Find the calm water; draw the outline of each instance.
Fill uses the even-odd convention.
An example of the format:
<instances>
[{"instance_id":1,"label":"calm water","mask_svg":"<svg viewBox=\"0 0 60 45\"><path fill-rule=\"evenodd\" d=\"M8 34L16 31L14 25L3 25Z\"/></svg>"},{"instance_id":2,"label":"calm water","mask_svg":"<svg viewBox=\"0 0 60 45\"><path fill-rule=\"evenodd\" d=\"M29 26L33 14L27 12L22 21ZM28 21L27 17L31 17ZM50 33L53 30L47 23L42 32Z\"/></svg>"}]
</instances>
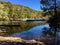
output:
<instances>
[{"instance_id":1,"label":"calm water","mask_svg":"<svg viewBox=\"0 0 60 45\"><path fill-rule=\"evenodd\" d=\"M6 32L3 32L2 33L0 32L0 36L13 36L13 37L20 37L24 39L30 40L29 39L35 39L35 40L39 40L40 41L43 34L43 31L45 27L48 30L50 27L49 27L49 24L47 24L46 22L43 21L43 22L42 21L34 21L32 22L30 21L30 22L20 21L20 22L9 22L9 23L6 23L6 25L10 24L9 25L17 25L17 24L21 26L0 26L0 30L3 30L4 31L5 30ZM56 38L60 40L60 32L57 33L58 34L58 38ZM4 23L5 24L5 23Z\"/></svg>"},{"instance_id":2,"label":"calm water","mask_svg":"<svg viewBox=\"0 0 60 45\"><path fill-rule=\"evenodd\" d=\"M32 23L30 20L29 22L21 21L20 22L8 22L8 23L5 22L5 23L4 22L0 24L1 25L1 24L5 24L5 25L19 25L19 26L0 26L0 30L6 31L6 32L3 32L2 33L0 32L0 36L12 36L12 37L20 37L24 39L27 39L27 40L34 39L40 41L43 40L44 41L43 39L45 38L45 39L48 38L47 42L49 40L49 43L51 38L54 39L51 37L50 39L49 36L46 37L46 34L45 37L41 35L43 35L43 31L45 27L46 30L45 31L48 30L50 27L49 27L49 24L47 24L46 22L43 21L33 21ZM57 37L57 42L60 44L60 32L57 33L58 37ZM51 40L54 43L54 40ZM44 37L42 38L42 37ZM46 37L46 38L45 37Z\"/></svg>"},{"instance_id":3,"label":"calm water","mask_svg":"<svg viewBox=\"0 0 60 45\"><path fill-rule=\"evenodd\" d=\"M49 25L47 24L42 25L36 26L32 28L27 31L24 31L20 33L21 32L13 34L12 36L17 37L21 37L25 39L35 39L39 40L41 35L44 34L42 32L44 27L49 28Z\"/></svg>"},{"instance_id":4,"label":"calm water","mask_svg":"<svg viewBox=\"0 0 60 45\"><path fill-rule=\"evenodd\" d=\"M20 32L12 34L13 37L20 37L24 39L36 39L36 40L40 40L41 39L41 37L43 35L43 31L45 27L46 30L49 30L50 27L49 27L49 24L46 23L45 24L42 24L40 21L35 21L34 23L36 24L39 24L39 25L31 27L33 27L25 31ZM60 40L60 32L57 32L57 35L58 35L57 39L59 39ZM39 23L40 23L40 24ZM46 35L45 35L46 36Z\"/></svg>"},{"instance_id":5,"label":"calm water","mask_svg":"<svg viewBox=\"0 0 60 45\"><path fill-rule=\"evenodd\" d=\"M30 30L30 29L36 27L34 26L44 25L45 23L45 21L28 21L30 22L22 21L10 21L12 22L6 21L2 21L1 20L0 25L20 25L18 26L0 26L0 32L0 36L9 36L15 33L19 33ZM5 32L1 32L2 31L7 31Z\"/></svg>"}]
</instances>

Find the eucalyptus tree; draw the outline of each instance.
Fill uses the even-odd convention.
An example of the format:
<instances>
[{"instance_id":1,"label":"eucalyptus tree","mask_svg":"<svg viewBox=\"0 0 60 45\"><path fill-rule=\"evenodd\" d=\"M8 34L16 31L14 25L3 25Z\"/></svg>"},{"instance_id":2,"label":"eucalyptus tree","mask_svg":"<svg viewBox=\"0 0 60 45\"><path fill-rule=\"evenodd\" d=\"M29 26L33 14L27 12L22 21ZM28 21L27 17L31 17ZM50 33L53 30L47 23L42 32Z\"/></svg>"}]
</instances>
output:
<instances>
[{"instance_id":1,"label":"eucalyptus tree","mask_svg":"<svg viewBox=\"0 0 60 45\"><path fill-rule=\"evenodd\" d=\"M60 31L60 1L58 0L40 0L40 2L42 5L41 9L43 10L45 16L46 15L50 15L50 17L48 21L50 28L50 30L53 34L52 35L57 38L54 39L58 38L57 37L57 33L59 29ZM55 41L55 45L56 45L56 39Z\"/></svg>"},{"instance_id":2,"label":"eucalyptus tree","mask_svg":"<svg viewBox=\"0 0 60 45\"><path fill-rule=\"evenodd\" d=\"M54 29L54 33L56 36L57 28L60 28L58 26L60 22L59 18L60 20L60 13L57 12L60 12L59 10L60 8L59 4L60 6L60 1L58 0L42 0L40 1L42 5L42 8L41 8L45 13L45 15L50 15L49 21L48 22L51 28L53 27Z\"/></svg>"}]
</instances>

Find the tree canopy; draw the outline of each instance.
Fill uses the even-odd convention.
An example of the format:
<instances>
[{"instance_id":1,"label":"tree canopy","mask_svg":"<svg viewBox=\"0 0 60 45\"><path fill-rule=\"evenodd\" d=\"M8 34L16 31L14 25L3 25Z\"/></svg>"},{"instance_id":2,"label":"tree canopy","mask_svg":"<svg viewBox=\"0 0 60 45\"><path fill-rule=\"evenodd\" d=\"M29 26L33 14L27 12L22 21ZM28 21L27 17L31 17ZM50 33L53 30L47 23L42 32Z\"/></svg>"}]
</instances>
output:
<instances>
[{"instance_id":1,"label":"tree canopy","mask_svg":"<svg viewBox=\"0 0 60 45\"><path fill-rule=\"evenodd\" d=\"M0 2L0 20L14 20L27 19L39 19L43 17L42 14L42 12L41 11L37 11L30 8L29 7L16 4L12 4L11 2Z\"/></svg>"},{"instance_id":2,"label":"tree canopy","mask_svg":"<svg viewBox=\"0 0 60 45\"><path fill-rule=\"evenodd\" d=\"M47 22L49 23L50 29L49 30L54 34L51 35L55 35L53 36L57 37L57 33L55 32L58 32L60 29L60 1L58 0L42 0L40 1L42 5L41 9L43 10L45 16L46 15L50 15L49 20ZM54 32L55 33L53 33L53 32Z\"/></svg>"}]
</instances>

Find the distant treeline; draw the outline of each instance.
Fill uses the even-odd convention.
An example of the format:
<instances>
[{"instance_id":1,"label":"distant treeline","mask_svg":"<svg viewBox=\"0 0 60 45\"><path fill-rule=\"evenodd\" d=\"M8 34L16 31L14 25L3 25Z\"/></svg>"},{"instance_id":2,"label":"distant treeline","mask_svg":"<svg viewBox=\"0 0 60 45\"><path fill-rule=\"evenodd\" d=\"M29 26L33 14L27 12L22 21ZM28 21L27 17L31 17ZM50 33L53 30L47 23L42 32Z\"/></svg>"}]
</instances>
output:
<instances>
[{"instance_id":1,"label":"distant treeline","mask_svg":"<svg viewBox=\"0 0 60 45\"><path fill-rule=\"evenodd\" d=\"M44 12L34 10L28 7L15 4L13 4L9 2L0 2L0 21L3 20L14 20L27 19L39 19L43 17L42 14Z\"/></svg>"}]
</instances>

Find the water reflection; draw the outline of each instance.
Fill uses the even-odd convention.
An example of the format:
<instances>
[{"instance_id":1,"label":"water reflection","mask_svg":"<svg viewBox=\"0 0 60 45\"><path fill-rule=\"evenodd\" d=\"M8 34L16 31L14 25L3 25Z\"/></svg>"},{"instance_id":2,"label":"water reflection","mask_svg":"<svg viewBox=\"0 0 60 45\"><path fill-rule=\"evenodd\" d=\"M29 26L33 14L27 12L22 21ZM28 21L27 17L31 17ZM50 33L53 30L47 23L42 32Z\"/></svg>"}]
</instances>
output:
<instances>
[{"instance_id":1,"label":"water reflection","mask_svg":"<svg viewBox=\"0 0 60 45\"><path fill-rule=\"evenodd\" d=\"M15 26L8 26L10 27L6 26L6 27L4 26L0 26L0 36L7 36L20 37L24 39L28 39L26 40L31 39L33 39L41 41L47 43L55 45L54 44L56 43L54 42L55 40L54 41L55 38L51 36L48 36L53 34L49 32L52 31L48 29L51 28L48 26L50 25L44 22L38 21L40 22L34 21L36 22L32 21L34 22L29 21L31 22L27 22L21 21L23 22L12 22L14 23L10 22L5 24L6 25L6 24L13 25L17 24L15 25L21 25L17 27ZM58 42L60 42L60 32L58 32L57 35L58 35L57 40L58 38ZM6 32L2 33L1 34L1 30L5 31L6 29Z\"/></svg>"},{"instance_id":2,"label":"water reflection","mask_svg":"<svg viewBox=\"0 0 60 45\"><path fill-rule=\"evenodd\" d=\"M17 36L15 37L21 37L25 39L34 39L39 40L40 38L43 33L41 32L44 30L42 30L44 27L49 28L49 25L47 24L38 26L35 27L30 29L30 30L19 33L16 33L11 36L15 36L13 37Z\"/></svg>"},{"instance_id":3,"label":"water reflection","mask_svg":"<svg viewBox=\"0 0 60 45\"><path fill-rule=\"evenodd\" d=\"M15 33L24 31L29 30L29 29L39 25L41 25L45 24L45 22L41 22L37 21L40 23L33 22L35 21L31 22L21 21L10 21L12 22L6 21L2 21L1 20L0 25L20 25L18 26L0 26L0 30L4 30L3 29L7 32L2 33L0 32L1 33L0 36L8 36Z\"/></svg>"}]
</instances>

